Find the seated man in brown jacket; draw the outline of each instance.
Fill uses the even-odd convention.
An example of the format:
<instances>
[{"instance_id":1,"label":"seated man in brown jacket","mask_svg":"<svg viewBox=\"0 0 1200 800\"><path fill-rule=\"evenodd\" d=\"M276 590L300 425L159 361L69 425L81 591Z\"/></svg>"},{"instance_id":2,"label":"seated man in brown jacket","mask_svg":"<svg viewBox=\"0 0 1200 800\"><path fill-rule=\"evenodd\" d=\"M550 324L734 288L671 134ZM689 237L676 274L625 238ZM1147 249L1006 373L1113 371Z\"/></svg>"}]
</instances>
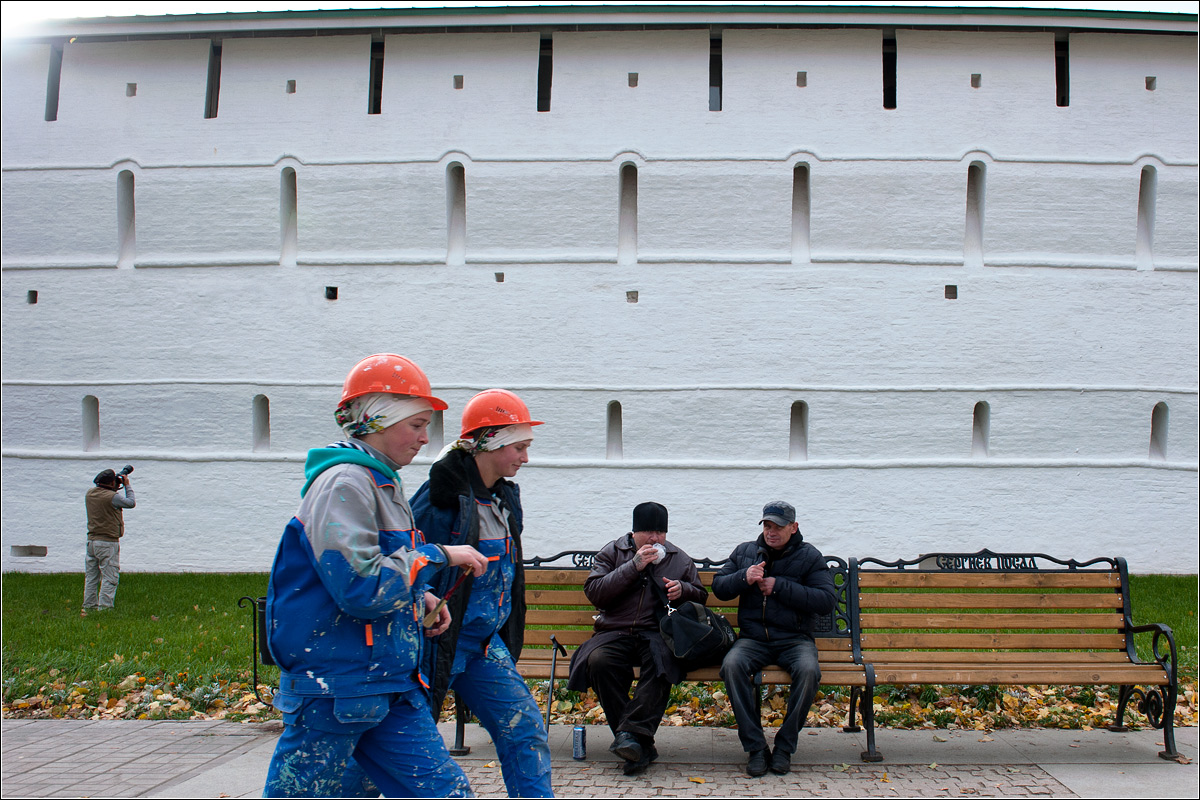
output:
<instances>
[{"instance_id":1,"label":"seated man in brown jacket","mask_svg":"<svg viewBox=\"0 0 1200 800\"><path fill-rule=\"evenodd\" d=\"M577 649L572 658L567 688L583 692L590 685L596 692L615 738L610 750L625 760L624 774L636 774L646 769L657 756L653 738L669 700L671 686L684 678L684 668L673 656L659 633L659 621L666 611L659 592L650 583L658 581L672 604L681 601L706 602L707 595L691 557L667 541L667 508L651 501L634 508L632 531L605 546L596 556L592 570L584 585L585 594L600 612L596 618L594 636ZM628 697L635 666L640 668L640 678L632 699Z\"/></svg>"}]
</instances>

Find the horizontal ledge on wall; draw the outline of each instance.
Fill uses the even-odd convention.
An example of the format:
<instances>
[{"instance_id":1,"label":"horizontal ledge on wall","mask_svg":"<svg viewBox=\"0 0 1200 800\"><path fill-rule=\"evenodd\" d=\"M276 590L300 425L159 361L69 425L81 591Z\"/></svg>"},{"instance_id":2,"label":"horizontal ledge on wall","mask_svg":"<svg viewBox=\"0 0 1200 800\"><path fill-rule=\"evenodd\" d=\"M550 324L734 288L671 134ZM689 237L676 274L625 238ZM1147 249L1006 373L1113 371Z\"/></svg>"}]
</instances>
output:
<instances>
[{"instance_id":1,"label":"horizontal ledge on wall","mask_svg":"<svg viewBox=\"0 0 1200 800\"><path fill-rule=\"evenodd\" d=\"M964 263L962 256L940 255L936 254L858 253L818 252L812 252L810 260L814 263L838 264L905 265L962 267Z\"/></svg>"},{"instance_id":2,"label":"horizontal ledge on wall","mask_svg":"<svg viewBox=\"0 0 1200 800\"><path fill-rule=\"evenodd\" d=\"M438 251L395 253L361 254L320 254L298 255L296 261L298 266L403 266L446 265L446 252Z\"/></svg>"},{"instance_id":3,"label":"horizontal ledge on wall","mask_svg":"<svg viewBox=\"0 0 1200 800\"><path fill-rule=\"evenodd\" d=\"M1133 157L1085 157L1069 158L1019 154L997 155L975 145L955 153L935 153L915 154L910 151L891 154L820 154L809 151L792 151L784 155L750 154L739 156L692 154L648 156L630 148L622 149L616 154L546 156L498 155L476 159L458 150L453 151L455 160L462 160L475 167L491 164L613 164L629 160L635 154L642 165L690 163L703 164L774 164L789 165L798 159L816 164L849 163L897 163L924 162L958 164L968 159L982 156L993 164L1085 166L1131 166L1149 159L1166 168L1197 168L1200 161L1186 158L1175 159L1155 153L1143 153ZM144 172L159 170L185 169L277 169L284 162L305 168L380 167L407 165L439 165L450 155L445 153L435 156L418 156L387 158L314 159L306 160L288 154L269 160L140 163L127 158L104 164L11 164L0 167L0 173L55 171L110 171L131 165Z\"/></svg>"},{"instance_id":4,"label":"horizontal ledge on wall","mask_svg":"<svg viewBox=\"0 0 1200 800\"><path fill-rule=\"evenodd\" d=\"M648 252L638 251L637 258L638 263L677 263L690 264L694 263L713 264L792 264L792 253L717 253L690 251L680 252Z\"/></svg>"},{"instance_id":5,"label":"horizontal ledge on wall","mask_svg":"<svg viewBox=\"0 0 1200 800\"><path fill-rule=\"evenodd\" d=\"M945 393L978 394L1017 392L1126 393L1164 394L1200 396L1200 387L1062 384L924 385L878 385L700 384L621 385L590 385L578 384L512 383L506 385L511 391L541 391L596 392L608 394L637 393L744 391L800 393ZM48 387L79 387L180 385L320 388L341 387L344 380L308 380L261 378L161 378L76 380L6 379L0 380L1 386ZM434 382L435 388L441 391L482 391L491 385Z\"/></svg>"},{"instance_id":6,"label":"horizontal ledge on wall","mask_svg":"<svg viewBox=\"0 0 1200 800\"><path fill-rule=\"evenodd\" d=\"M523 469L745 470L804 470L953 469L1149 469L1194 472L1200 471L1198 462L1152 461L1148 459L1021 459L1017 458L879 459L816 460L800 461L765 460L624 459L571 459L548 457L532 461ZM3 458L61 461L98 461L131 460L173 462L248 462L301 463L306 460L307 452L254 453L250 452L206 452L186 453L145 450L73 451L43 451L27 449L5 448L0 453ZM433 463L434 458L422 456L412 462L412 466L425 467Z\"/></svg>"},{"instance_id":7,"label":"horizontal ledge on wall","mask_svg":"<svg viewBox=\"0 0 1200 800\"><path fill-rule=\"evenodd\" d=\"M586 264L617 264L617 252L584 253L520 252L467 252L464 260L469 264Z\"/></svg>"},{"instance_id":8,"label":"horizontal ledge on wall","mask_svg":"<svg viewBox=\"0 0 1200 800\"><path fill-rule=\"evenodd\" d=\"M0 262L0 270L8 271L29 270L60 269L118 269L116 261L109 257L84 257L53 257L17 258L9 257Z\"/></svg>"},{"instance_id":9,"label":"horizontal ledge on wall","mask_svg":"<svg viewBox=\"0 0 1200 800\"><path fill-rule=\"evenodd\" d=\"M1056 268L1082 268L1116 270L1137 270L1137 264L1133 257L1126 259L1115 259L1098 256L1084 256L1055 258L1040 254L1033 255L985 256L984 267L1033 267Z\"/></svg>"},{"instance_id":10,"label":"horizontal ledge on wall","mask_svg":"<svg viewBox=\"0 0 1200 800\"><path fill-rule=\"evenodd\" d=\"M213 257L207 256L203 258L156 256L138 257L134 263L134 267L140 269L214 267L263 266L278 265L280 260L278 253L264 253L250 254L230 254Z\"/></svg>"}]
</instances>

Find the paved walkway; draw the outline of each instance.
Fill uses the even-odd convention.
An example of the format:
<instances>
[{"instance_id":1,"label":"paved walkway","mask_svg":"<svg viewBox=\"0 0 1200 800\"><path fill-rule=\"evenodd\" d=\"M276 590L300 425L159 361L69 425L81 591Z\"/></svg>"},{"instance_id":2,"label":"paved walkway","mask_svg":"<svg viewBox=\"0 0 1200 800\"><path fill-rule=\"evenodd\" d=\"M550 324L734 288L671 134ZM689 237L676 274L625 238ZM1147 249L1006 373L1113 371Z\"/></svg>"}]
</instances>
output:
<instances>
[{"instance_id":1,"label":"paved walkway","mask_svg":"<svg viewBox=\"0 0 1200 800\"><path fill-rule=\"evenodd\" d=\"M751 779L743 773L744 759L734 729L662 728L657 736L661 759L641 776L625 777L607 748L611 739L605 727L588 726L588 761L571 759L571 727L555 726L551 729L555 789L560 797L630 796L691 797L1003 796L1193 798L1200 794L1196 727L1177 730L1178 749L1193 762L1187 766L1157 758L1162 736L1153 730L1116 734L1105 731L1018 730L992 732L879 730L877 744L886 761L866 765L859 760L866 736L829 729L806 731L790 775ZM3 741L2 795L41 797L259 797L280 725L213 722L26 720L4 719L0 725ZM459 759L479 797L505 797L494 749L478 725L470 725L467 740L473 752ZM452 725L441 726L448 742L453 738Z\"/></svg>"}]
</instances>

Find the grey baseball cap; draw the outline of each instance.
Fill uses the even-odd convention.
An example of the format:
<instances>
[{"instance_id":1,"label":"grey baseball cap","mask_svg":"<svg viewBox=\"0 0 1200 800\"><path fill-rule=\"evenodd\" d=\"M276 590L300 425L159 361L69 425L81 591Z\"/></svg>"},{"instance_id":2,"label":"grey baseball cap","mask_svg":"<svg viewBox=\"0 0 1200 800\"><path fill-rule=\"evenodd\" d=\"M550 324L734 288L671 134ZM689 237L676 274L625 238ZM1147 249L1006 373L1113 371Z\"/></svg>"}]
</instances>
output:
<instances>
[{"instance_id":1,"label":"grey baseball cap","mask_svg":"<svg viewBox=\"0 0 1200 800\"><path fill-rule=\"evenodd\" d=\"M760 523L764 522L768 520L780 526L786 526L796 521L796 516L794 507L790 504L784 501L772 501L764 506Z\"/></svg>"}]
</instances>

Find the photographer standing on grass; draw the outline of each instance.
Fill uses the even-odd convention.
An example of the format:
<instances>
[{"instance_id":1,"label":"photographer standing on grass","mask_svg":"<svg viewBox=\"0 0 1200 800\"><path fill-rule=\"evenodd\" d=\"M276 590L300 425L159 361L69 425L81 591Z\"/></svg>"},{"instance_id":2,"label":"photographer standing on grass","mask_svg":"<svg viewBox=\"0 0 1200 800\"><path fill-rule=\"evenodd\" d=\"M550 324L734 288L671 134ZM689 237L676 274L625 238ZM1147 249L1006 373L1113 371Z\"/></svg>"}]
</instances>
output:
<instances>
[{"instance_id":1,"label":"photographer standing on grass","mask_svg":"<svg viewBox=\"0 0 1200 800\"><path fill-rule=\"evenodd\" d=\"M86 617L89 610L105 610L114 608L116 590L119 582L119 562L120 540L124 533L123 509L136 507L136 500L128 476L134 469L127 465L119 474L110 469L105 469L94 478L94 487L85 492L85 500L88 522L88 536L85 561L85 588L81 616ZM124 486L123 497L117 490Z\"/></svg>"}]
</instances>

